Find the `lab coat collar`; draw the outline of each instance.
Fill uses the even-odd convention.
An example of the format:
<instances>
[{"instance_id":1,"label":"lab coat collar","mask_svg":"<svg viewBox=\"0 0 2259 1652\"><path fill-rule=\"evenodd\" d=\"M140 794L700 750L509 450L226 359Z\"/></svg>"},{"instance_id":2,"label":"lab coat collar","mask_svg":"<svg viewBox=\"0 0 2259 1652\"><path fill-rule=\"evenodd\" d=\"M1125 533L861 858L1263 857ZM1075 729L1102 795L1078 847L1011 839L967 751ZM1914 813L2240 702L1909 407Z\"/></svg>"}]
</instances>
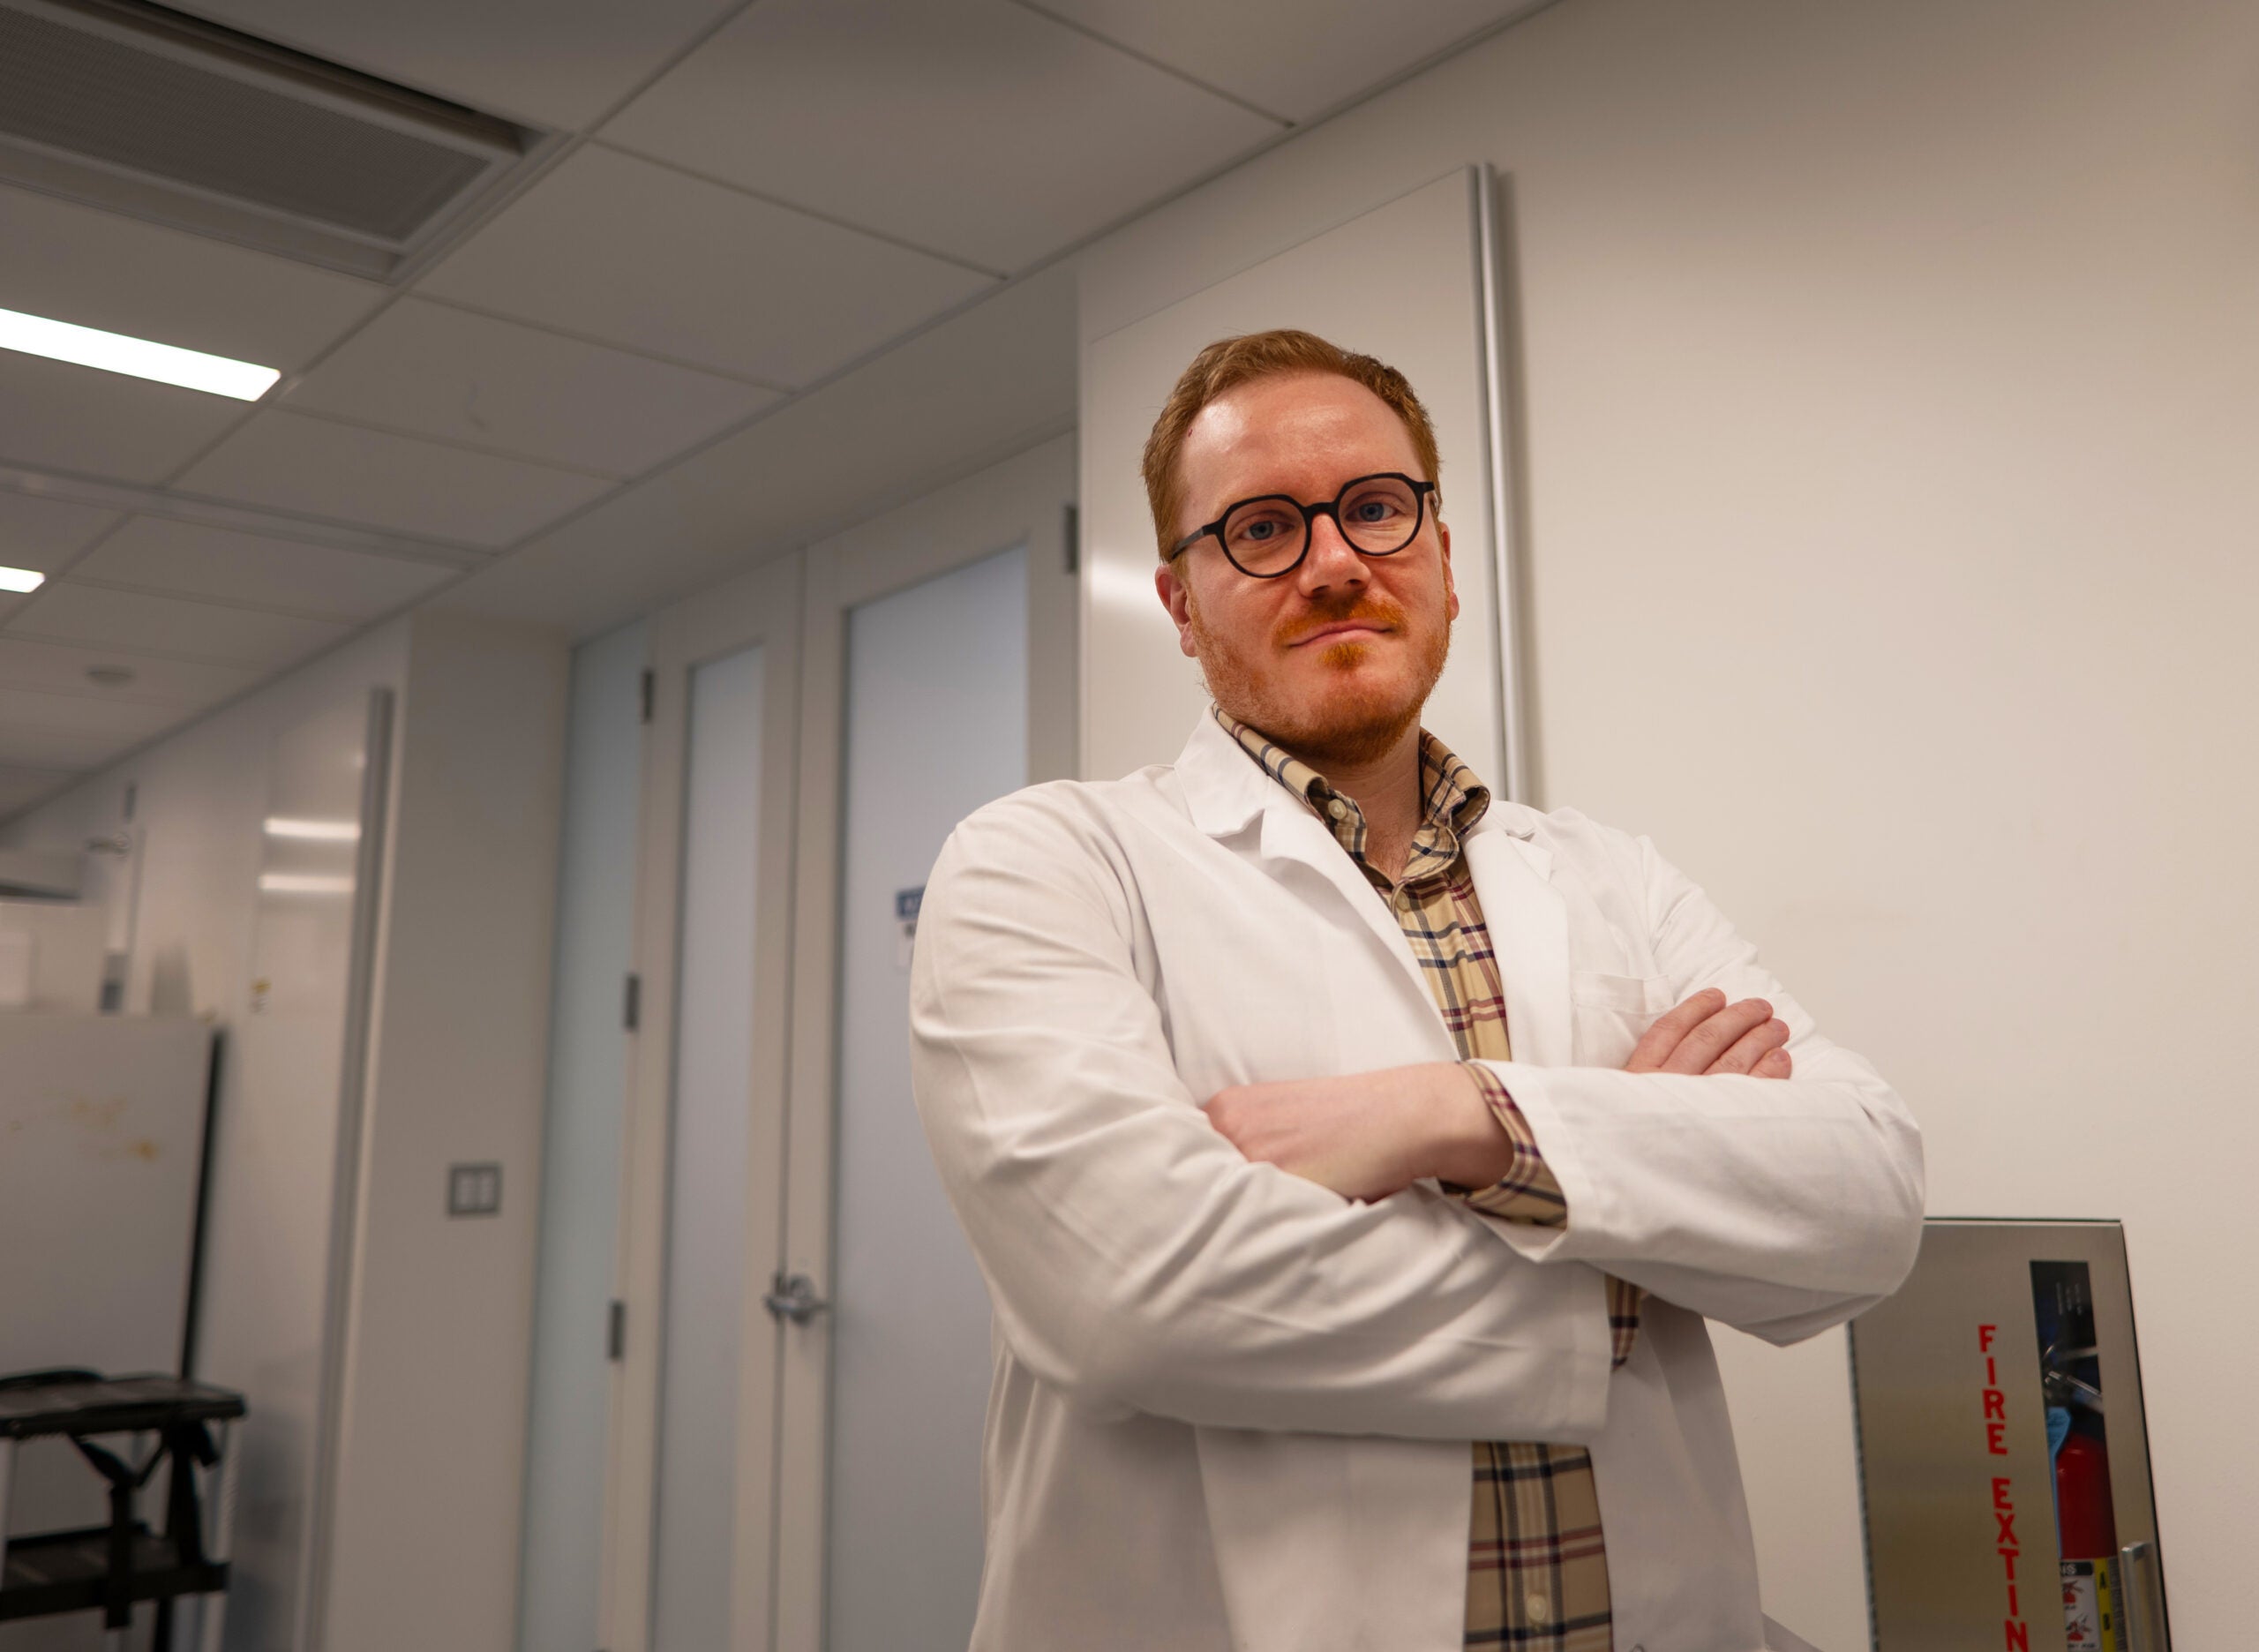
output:
<instances>
[{"instance_id":1,"label":"lab coat collar","mask_svg":"<svg viewBox=\"0 0 2259 1652\"><path fill-rule=\"evenodd\" d=\"M1538 1065L1567 1065L1572 1056L1566 908L1552 878L1553 855L1535 836L1541 816L1533 808L1494 797L1490 807L1463 837L1463 848L1500 968L1515 1059ZM1265 861L1300 863L1331 884L1375 940L1397 962L1399 977L1432 1014L1432 1001L1396 920L1317 815L1256 763L1208 710L1202 711L1175 767L1194 824L1218 839L1237 836L1259 819L1262 831L1255 852Z\"/></svg>"},{"instance_id":2,"label":"lab coat collar","mask_svg":"<svg viewBox=\"0 0 2259 1652\"><path fill-rule=\"evenodd\" d=\"M1211 837L1235 836L1268 807L1281 807L1309 812L1256 763L1216 719L1212 707L1202 710L1175 766L1194 825Z\"/></svg>"},{"instance_id":3,"label":"lab coat collar","mask_svg":"<svg viewBox=\"0 0 2259 1652\"><path fill-rule=\"evenodd\" d=\"M1259 813L1280 808L1307 816L1309 809L1250 758L1248 753L1219 723L1212 707L1202 710L1175 766L1193 822L1206 835L1219 838L1242 831ZM1540 818L1537 811L1494 794L1490 805L1473 832L1497 831L1524 840L1533 838Z\"/></svg>"},{"instance_id":4,"label":"lab coat collar","mask_svg":"<svg viewBox=\"0 0 2259 1652\"><path fill-rule=\"evenodd\" d=\"M1259 822L1259 835L1251 848L1255 858L1275 867L1293 863L1330 885L1373 941L1395 961L1397 976L1433 1015L1419 968L1394 915L1313 809L1266 772L1218 721L1211 709L1202 713L1175 766L1193 822L1203 833L1220 840L1238 837Z\"/></svg>"},{"instance_id":5,"label":"lab coat collar","mask_svg":"<svg viewBox=\"0 0 2259 1652\"><path fill-rule=\"evenodd\" d=\"M1463 837L1463 848L1501 969L1516 1057L1542 1064L1567 1063L1571 1032L1565 907L1552 882L1552 854L1534 838L1539 816L1534 809L1493 798L1491 807ZM1256 856L1271 864L1295 863L1313 872L1332 888L1378 945L1396 962L1399 978L1430 1017L1434 1005L1397 920L1314 811L1257 765L1210 711L1203 712L1177 762L1176 770L1193 822L1205 834L1221 840L1238 836L1260 821Z\"/></svg>"}]
</instances>

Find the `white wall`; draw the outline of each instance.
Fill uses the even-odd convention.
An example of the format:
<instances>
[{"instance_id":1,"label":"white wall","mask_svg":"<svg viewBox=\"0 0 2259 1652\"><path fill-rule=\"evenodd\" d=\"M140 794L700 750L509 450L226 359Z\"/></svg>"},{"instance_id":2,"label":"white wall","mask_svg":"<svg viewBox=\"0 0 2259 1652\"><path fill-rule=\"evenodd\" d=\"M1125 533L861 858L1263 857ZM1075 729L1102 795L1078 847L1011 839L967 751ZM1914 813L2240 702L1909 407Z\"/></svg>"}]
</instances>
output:
<instances>
[{"instance_id":1,"label":"white wall","mask_svg":"<svg viewBox=\"0 0 2259 1652\"><path fill-rule=\"evenodd\" d=\"M277 731L387 685L399 693L369 1086L364 1105L326 1645L330 1652L413 1646L438 1652L487 1652L510 1644L515 1599L567 656L560 634L426 610L387 624L145 750L9 825L8 845L63 848L116 829L124 786L137 787L136 822L146 830L143 893L127 1008L198 1012L227 1026L244 1016L270 752ZM447 1220L446 1166L477 1160L503 1163L503 1213L494 1219ZM228 1094L222 1093L213 1220L229 1220ZM304 1167L308 1177L330 1175L327 1161ZM206 1281L215 1306L229 1281ZM326 1227L299 1238L326 1244Z\"/></svg>"},{"instance_id":2,"label":"white wall","mask_svg":"<svg viewBox=\"0 0 2259 1652\"><path fill-rule=\"evenodd\" d=\"M425 609L415 614L396 738L398 753L360 1172L325 1652L492 1652L513 1643L515 1614L569 653L560 633ZM446 1208L448 1165L490 1161L502 1165L501 1213L492 1218L449 1219Z\"/></svg>"},{"instance_id":3,"label":"white wall","mask_svg":"<svg viewBox=\"0 0 2259 1652\"><path fill-rule=\"evenodd\" d=\"M1508 177L1540 796L1647 832L1714 893L1836 1037L1875 1058L1925 1122L1936 1213L2112 1217L2128 1222L2174 1625L2188 1646L2233 1643L2258 1446L2231 1425L2259 1329L2219 1302L2218 1271L2247 1257L2245 1168L2259 1145L2238 1043L2259 914L2259 782L2243 755L2259 747L2247 635L2259 597L2250 523L2259 517L2259 11L2239 0L1921 0L1851 7L1779 0L1569 0L1118 233L1082 259L1085 342L1457 165L1487 159ZM1771 1608L1824 1646L1858 1646L1865 1635L1841 1337L1786 1355L1726 1348Z\"/></svg>"}]
</instances>

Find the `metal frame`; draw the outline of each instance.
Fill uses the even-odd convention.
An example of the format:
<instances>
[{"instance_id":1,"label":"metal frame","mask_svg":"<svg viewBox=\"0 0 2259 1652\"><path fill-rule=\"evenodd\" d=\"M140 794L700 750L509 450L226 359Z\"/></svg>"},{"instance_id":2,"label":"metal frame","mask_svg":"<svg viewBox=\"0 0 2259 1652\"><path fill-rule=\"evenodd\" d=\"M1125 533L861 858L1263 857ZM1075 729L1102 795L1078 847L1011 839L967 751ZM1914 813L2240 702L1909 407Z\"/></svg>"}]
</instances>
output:
<instances>
[{"instance_id":1,"label":"metal frame","mask_svg":"<svg viewBox=\"0 0 2259 1652\"><path fill-rule=\"evenodd\" d=\"M811 552L806 592L796 889L802 920L796 922L785 1238L778 1274L807 1276L821 1292L831 1278L835 1176L836 1063L844 679L847 616L850 609L1021 544L1027 548L1030 669L1028 773L1032 782L1074 774L1071 710L1078 681L1074 654L1060 642L1072 637L1077 595L1060 504L1075 489L1074 459L1062 440L1005 463L1027 474L1024 486L1006 482L940 493ZM826 1315L786 1332L780 1383L776 1652L822 1652L828 1575L830 1333Z\"/></svg>"},{"instance_id":2,"label":"metal frame","mask_svg":"<svg viewBox=\"0 0 2259 1652\"><path fill-rule=\"evenodd\" d=\"M392 788L394 695L390 687L372 687L368 696L344 1027L322 1339L320 1387L300 1578L299 1644L307 1652L319 1652L327 1635L326 1616L333 1554L336 1471L341 1447L349 1340L354 1305L352 1285L360 1206L365 1103Z\"/></svg>"},{"instance_id":3,"label":"metal frame","mask_svg":"<svg viewBox=\"0 0 2259 1652\"><path fill-rule=\"evenodd\" d=\"M212 1511L206 1551L214 1561L231 1562L233 1531L239 1495L240 1465L234 1423L221 1421L212 1425L219 1454L216 1486L213 1488L207 1507ZM200 1597L197 1646L203 1652L218 1652L222 1644L227 1598L225 1593Z\"/></svg>"},{"instance_id":4,"label":"metal frame","mask_svg":"<svg viewBox=\"0 0 2259 1652\"><path fill-rule=\"evenodd\" d=\"M1475 224L1477 314L1483 383L1483 447L1486 463L1486 505L1492 551L1493 633L1497 649L1495 681L1505 797L1517 802L1536 807L1525 681L1518 473L1513 460L1518 398L1513 393L1516 364L1508 352L1513 333L1508 248L1500 198L1502 186L1488 162L1468 169Z\"/></svg>"},{"instance_id":5,"label":"metal frame","mask_svg":"<svg viewBox=\"0 0 2259 1652\"><path fill-rule=\"evenodd\" d=\"M1076 484L1072 439L1061 438L1002 462L971 487L945 488L885 517L685 601L653 620L649 647L654 695L642 758L634 967L642 980L639 1028L632 1034L615 1296L626 1304L628 1332L612 1373L598 1642L614 1652L648 1652L650 1646L669 1161L690 669L754 642L766 647L759 902L765 917L755 946L754 1028L735 1544L737 1581L730 1652L817 1652L822 1644L829 1507L829 1318L820 1310L831 1273L842 715L846 617L850 608L1019 544L1028 548L1030 634L1029 776L1038 780L1076 772L1076 586L1066 501Z\"/></svg>"},{"instance_id":6,"label":"metal frame","mask_svg":"<svg viewBox=\"0 0 2259 1652\"><path fill-rule=\"evenodd\" d=\"M631 1031L614 1297L625 1306L626 1333L611 1376L603 1575L598 1601L598 1641L612 1652L646 1652L651 1642L669 1183L690 674L698 665L756 644L765 649L758 897L762 931L755 942L748 1178L733 1602L731 1652L756 1652L768 1645L770 1609L777 1329L760 1301L769 1284L782 1213L782 1165L792 917L793 785L799 672L800 558L796 554L760 567L657 615L649 632L650 713L643 750L633 965L641 983L637 1025Z\"/></svg>"},{"instance_id":7,"label":"metal frame","mask_svg":"<svg viewBox=\"0 0 2259 1652\"><path fill-rule=\"evenodd\" d=\"M2094 1323L2112 1416L2111 1490L2127 1591L2121 1621L2135 1630L2128 1652L2169 1652L2156 1508L2126 1235L2115 1220L1931 1217L1925 1224L1923 1255L1907 1288L1850 1324L1849 1339L1871 1639L1874 1646L2000 1645L1989 1560L1972 1568L1940 1563L1961 1554L1989 1554L1982 1539L1963 1549L1955 1527L1939 1528L1939 1485L1953 1485L1980 1503L1986 1476L1996 1473L2031 1489L2021 1552L2033 1569L2028 1616L2032 1647L2062 1645L2060 1621L2041 1620L2053 1591L2053 1480L2047 1441L2027 1408L2017 1428L1988 1451L1985 1434L1969 1426L1970 1393L1960 1341L1988 1311L2000 1313L1999 1387L2034 1401L2040 1393L2038 1352L2029 1333L2029 1266L2037 1260L2086 1263L2092 1269Z\"/></svg>"}]
</instances>

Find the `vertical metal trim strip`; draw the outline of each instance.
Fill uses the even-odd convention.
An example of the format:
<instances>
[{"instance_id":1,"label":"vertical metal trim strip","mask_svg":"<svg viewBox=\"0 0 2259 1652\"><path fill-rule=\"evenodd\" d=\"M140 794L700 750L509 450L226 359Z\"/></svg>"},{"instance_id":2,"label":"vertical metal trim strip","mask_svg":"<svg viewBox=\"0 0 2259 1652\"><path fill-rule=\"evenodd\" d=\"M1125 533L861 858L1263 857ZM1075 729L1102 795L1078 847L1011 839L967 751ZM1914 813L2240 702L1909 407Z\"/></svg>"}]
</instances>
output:
<instances>
[{"instance_id":1,"label":"vertical metal trim strip","mask_svg":"<svg viewBox=\"0 0 2259 1652\"><path fill-rule=\"evenodd\" d=\"M371 1045L377 943L381 911L381 876L387 845L394 695L381 686L370 691L364 755L360 837L356 859L332 1216L321 1355L322 1373L301 1593L299 1646L306 1652L319 1652L326 1639L326 1616L334 1531L338 1456L341 1447L342 1413L358 1213L367 1071Z\"/></svg>"},{"instance_id":2,"label":"vertical metal trim strip","mask_svg":"<svg viewBox=\"0 0 2259 1652\"><path fill-rule=\"evenodd\" d=\"M1518 576L1521 557L1516 539L1515 477L1512 458L1510 371L1505 334L1505 271L1496 176L1487 161L1468 169L1475 229L1478 290L1477 321L1483 381L1484 447L1489 473L1487 506L1491 533L1494 633L1498 654L1495 688L1505 798L1534 806L1522 674L1522 618Z\"/></svg>"}]
</instances>

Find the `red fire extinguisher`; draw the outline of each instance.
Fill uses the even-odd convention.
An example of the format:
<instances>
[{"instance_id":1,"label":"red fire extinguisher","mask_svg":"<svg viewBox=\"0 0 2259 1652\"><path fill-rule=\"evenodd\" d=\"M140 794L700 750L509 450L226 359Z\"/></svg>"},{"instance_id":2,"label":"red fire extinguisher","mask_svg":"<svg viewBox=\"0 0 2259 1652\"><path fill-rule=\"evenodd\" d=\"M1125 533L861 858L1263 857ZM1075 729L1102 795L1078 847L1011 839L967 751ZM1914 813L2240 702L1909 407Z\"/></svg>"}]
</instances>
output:
<instances>
[{"instance_id":1,"label":"red fire extinguisher","mask_svg":"<svg viewBox=\"0 0 2259 1652\"><path fill-rule=\"evenodd\" d=\"M2057 1452L2054 1468L2060 1553L2065 1560L2114 1558L2118 1552L2106 1446L2100 1439L2075 1428Z\"/></svg>"}]
</instances>

